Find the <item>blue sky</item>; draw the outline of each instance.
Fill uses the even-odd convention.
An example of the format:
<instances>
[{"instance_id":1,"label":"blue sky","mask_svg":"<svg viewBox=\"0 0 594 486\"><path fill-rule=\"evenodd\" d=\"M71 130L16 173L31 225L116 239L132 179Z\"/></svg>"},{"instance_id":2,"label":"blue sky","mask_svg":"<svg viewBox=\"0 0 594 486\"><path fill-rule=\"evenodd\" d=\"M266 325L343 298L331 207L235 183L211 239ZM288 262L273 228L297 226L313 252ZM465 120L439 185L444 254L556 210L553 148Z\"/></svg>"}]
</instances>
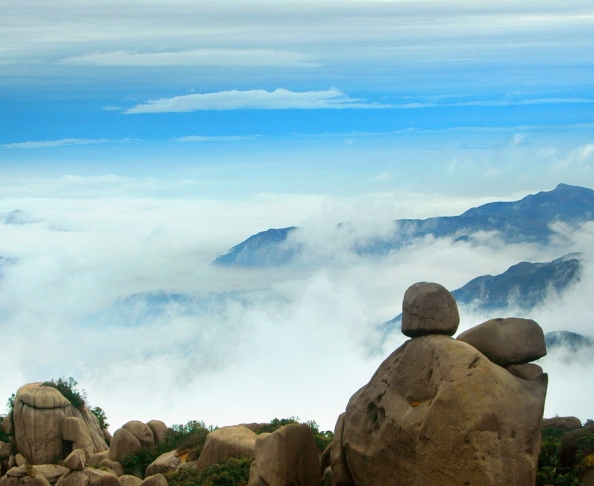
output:
<instances>
[{"instance_id":1,"label":"blue sky","mask_svg":"<svg viewBox=\"0 0 594 486\"><path fill-rule=\"evenodd\" d=\"M330 428L350 397L371 375L384 356L369 354L364 345L375 324L398 315L404 290L418 280L436 281L453 290L479 275L500 273L519 261L549 261L568 252L594 248L594 231L590 225L550 247L512 245L502 248L491 234L478 247L434 240L376 262L350 254L332 230L337 222L352 221L360 238L382 234L393 219L455 214L492 200L511 200L564 183L594 187L594 11L592 0L479 2L420 0L150 1L0 1L0 258L0 327L12 341L5 353L0 399L26 382L73 375L116 426L128 420L160 418L171 424L197 418L215 426L295 415ZM260 272L213 268L211 260L259 230L302 225L320 266ZM194 317L174 308L138 329L115 325L109 318L132 295L166 290L200 297L215 292L244 291L249 294L217 311ZM585 364L550 360L551 380L547 413L587 416L592 399ZM594 284L590 269L581 287L564 300L554 299L534 317L546 331L565 329L592 335L589 300ZM464 327L495 316L464 315ZM386 352L401 342L396 336L386 346Z\"/></svg>"},{"instance_id":2,"label":"blue sky","mask_svg":"<svg viewBox=\"0 0 594 486\"><path fill-rule=\"evenodd\" d=\"M455 158L476 158L469 146L483 146L483 174L494 168L488 157L502 152L515 135L534 145L543 137L558 155L538 162L550 166L591 142L593 125L594 8L586 1L501 2L477 5L465 2L395 1L253 2L126 2L104 2L6 3L3 7L0 59L0 109L3 122L0 132L0 160L4 166L40 171L40 164L75 173L154 174L206 165L235 164L246 155L282 168L295 163L288 154L296 151L311 162L302 174L309 179L328 163L327 150L346 161L331 171L358 172L361 165L370 180L395 166L413 183L420 164L441 168ZM449 152L449 158L428 156L423 150L429 143ZM305 178L301 191L320 192L320 186L309 187ZM552 174L541 185L549 188L560 174ZM246 194L253 179L243 173ZM168 159L166 168L151 159ZM419 150L414 158L403 147ZM364 160L353 145L369 155ZM336 190L327 179L325 190ZM532 160L540 155L533 149Z\"/></svg>"}]
</instances>

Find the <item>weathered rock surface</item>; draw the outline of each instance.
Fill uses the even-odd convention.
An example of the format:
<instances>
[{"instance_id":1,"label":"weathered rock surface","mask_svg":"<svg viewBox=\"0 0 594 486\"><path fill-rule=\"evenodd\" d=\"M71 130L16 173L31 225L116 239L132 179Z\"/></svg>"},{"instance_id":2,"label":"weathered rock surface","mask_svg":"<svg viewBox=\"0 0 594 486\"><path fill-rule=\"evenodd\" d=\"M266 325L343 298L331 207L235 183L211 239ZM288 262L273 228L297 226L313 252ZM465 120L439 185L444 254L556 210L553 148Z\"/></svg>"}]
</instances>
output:
<instances>
[{"instance_id":1,"label":"weathered rock surface","mask_svg":"<svg viewBox=\"0 0 594 486\"><path fill-rule=\"evenodd\" d=\"M548 377L544 374L534 380L520 379L493 363L474 347L444 335L428 335L409 340L384 361L370 381L352 397L336 425L330 458L335 484L342 486L384 486L398 480L399 486L457 486L464 485L497 486L525 486L534 484L540 439L540 430Z\"/></svg>"},{"instance_id":2,"label":"weathered rock surface","mask_svg":"<svg viewBox=\"0 0 594 486\"><path fill-rule=\"evenodd\" d=\"M506 366L506 370L515 376L522 379L531 380L537 379L539 377L544 373L542 367L534 363L527 363L523 364Z\"/></svg>"},{"instance_id":3,"label":"weathered rock surface","mask_svg":"<svg viewBox=\"0 0 594 486\"><path fill-rule=\"evenodd\" d=\"M196 470L201 471L211 465L224 462L230 458L254 457L255 451L255 443L258 436L251 430L243 426L233 426L231 427L224 427L214 430L207 435L204 448L196 464Z\"/></svg>"},{"instance_id":4,"label":"weathered rock surface","mask_svg":"<svg viewBox=\"0 0 594 486\"><path fill-rule=\"evenodd\" d=\"M72 442L73 449L82 451L86 460L95 453L95 450L90 431L83 420L78 417L65 417L62 422L62 439Z\"/></svg>"},{"instance_id":5,"label":"weathered rock surface","mask_svg":"<svg viewBox=\"0 0 594 486\"><path fill-rule=\"evenodd\" d=\"M4 442L0 442L0 459L8 459L12 453L12 447L10 443Z\"/></svg>"},{"instance_id":6,"label":"weathered rock surface","mask_svg":"<svg viewBox=\"0 0 594 486\"><path fill-rule=\"evenodd\" d=\"M402 333L409 337L415 337L430 334L445 334L450 336L456 333L460 320L457 305L455 300L449 291L438 283L420 282L409 287L405 293L402 306L403 311L401 329Z\"/></svg>"},{"instance_id":7,"label":"weathered rock surface","mask_svg":"<svg viewBox=\"0 0 594 486\"><path fill-rule=\"evenodd\" d=\"M255 451L255 461L250 471L249 486L289 486L293 485L306 486L320 486L321 477L319 455L311 428L304 424L290 424L282 427L272 433L259 435L256 440Z\"/></svg>"},{"instance_id":8,"label":"weathered rock surface","mask_svg":"<svg viewBox=\"0 0 594 486\"><path fill-rule=\"evenodd\" d=\"M495 363L504 367L516 364L521 364L536 360L546 355L546 347L543 329L533 320L512 317L492 319L476 326L460 334L457 339L473 346Z\"/></svg>"}]
</instances>

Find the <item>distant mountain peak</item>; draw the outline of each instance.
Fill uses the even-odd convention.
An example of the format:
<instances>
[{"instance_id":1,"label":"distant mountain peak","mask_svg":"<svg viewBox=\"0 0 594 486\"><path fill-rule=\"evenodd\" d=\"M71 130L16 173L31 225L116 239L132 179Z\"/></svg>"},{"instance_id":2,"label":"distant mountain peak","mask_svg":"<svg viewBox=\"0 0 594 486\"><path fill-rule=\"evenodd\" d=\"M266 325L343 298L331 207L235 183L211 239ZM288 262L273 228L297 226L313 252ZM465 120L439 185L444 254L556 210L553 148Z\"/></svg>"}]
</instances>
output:
<instances>
[{"instance_id":1,"label":"distant mountain peak","mask_svg":"<svg viewBox=\"0 0 594 486\"><path fill-rule=\"evenodd\" d=\"M436 217L425 219L402 219L394 221L391 234L354 242L349 250L358 254L381 255L410 244L416 240L431 236L435 238L448 238L458 242L472 242L475 234L494 233L506 243L528 243L545 244L557 233L551 223L562 222L571 227L576 227L584 222L594 220L594 190L562 183L552 190L529 195L517 201L507 202L494 202L470 209L458 216ZM274 228L255 234L216 258L212 263L223 266L240 266L248 267L284 265L291 262L294 258L307 251L307 247L287 238L297 227ZM341 225L335 229L340 231Z\"/></svg>"}]
</instances>

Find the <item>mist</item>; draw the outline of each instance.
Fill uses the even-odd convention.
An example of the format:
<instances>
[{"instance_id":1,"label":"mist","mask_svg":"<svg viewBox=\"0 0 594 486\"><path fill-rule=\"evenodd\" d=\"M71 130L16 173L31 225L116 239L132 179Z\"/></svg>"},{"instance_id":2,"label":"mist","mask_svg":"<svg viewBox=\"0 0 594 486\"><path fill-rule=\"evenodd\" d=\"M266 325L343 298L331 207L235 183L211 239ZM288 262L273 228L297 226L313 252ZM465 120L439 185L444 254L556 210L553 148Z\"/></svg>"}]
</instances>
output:
<instances>
[{"instance_id":1,"label":"mist","mask_svg":"<svg viewBox=\"0 0 594 486\"><path fill-rule=\"evenodd\" d=\"M353 244L387 234L393 221L414 204L418 216L435 216L435 197L427 197L424 208L418 195L380 194L345 199L306 195L266 195L240 201L205 199L172 199L142 196L68 194L60 197L58 190L52 197L4 198L0 212L0 326L4 339L4 369L0 395L7 398L25 383L72 376L87 393L90 404L105 409L112 432L127 421L159 419L170 425L195 419L219 426L294 416L304 420L315 420L323 430L331 430L350 397L368 381L383 359L407 339L396 330L386 338L377 326L399 314L404 290L417 281L435 281L453 291L478 275L501 273L518 261L549 261L571 251L584 251L585 263L581 281L562 296L551 295L544 306L525 316L511 306L508 314L536 319L545 331L568 330L593 336L588 298L594 289L594 274L588 251L594 244L594 227L591 223L547 246L531 244L504 245L495 234L478 235L471 243L429 238L379 257L354 253ZM559 350L540 361L551 380L545 415L575 415L584 420L592 417L589 378L593 365L588 356L571 356ZM211 264L215 257L251 235L267 228L300 225L290 244L302 245L304 255L287 266L263 269L218 267ZM495 316L461 308L461 331ZM439 208L454 215L460 208L460 200L444 198ZM465 201L470 208L486 201L478 199ZM18 219L7 217L18 209ZM114 184L104 180L92 184Z\"/></svg>"}]
</instances>

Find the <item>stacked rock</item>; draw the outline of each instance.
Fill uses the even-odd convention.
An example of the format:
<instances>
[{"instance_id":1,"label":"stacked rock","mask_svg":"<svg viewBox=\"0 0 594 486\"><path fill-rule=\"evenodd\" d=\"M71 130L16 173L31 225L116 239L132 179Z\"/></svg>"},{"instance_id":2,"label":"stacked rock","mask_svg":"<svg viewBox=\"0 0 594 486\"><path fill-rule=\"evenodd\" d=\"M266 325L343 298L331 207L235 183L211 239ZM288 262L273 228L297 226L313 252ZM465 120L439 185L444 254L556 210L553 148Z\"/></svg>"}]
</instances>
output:
<instances>
[{"instance_id":1,"label":"stacked rock","mask_svg":"<svg viewBox=\"0 0 594 486\"><path fill-rule=\"evenodd\" d=\"M455 299L442 285L420 281L406 291L403 302L402 332L411 338L385 360L368 383L351 398L344 413L339 417L329 455L333 482L342 486L360 485L379 486L396 482L402 486L498 485L521 486L535 483L542 417L548 377L540 369L526 368L527 362L546 353L543 332L533 320L498 320L479 326L472 332L464 333L459 340L451 338L459 326L459 315ZM519 328L516 335L512 332L515 325Z\"/></svg>"}]
</instances>

